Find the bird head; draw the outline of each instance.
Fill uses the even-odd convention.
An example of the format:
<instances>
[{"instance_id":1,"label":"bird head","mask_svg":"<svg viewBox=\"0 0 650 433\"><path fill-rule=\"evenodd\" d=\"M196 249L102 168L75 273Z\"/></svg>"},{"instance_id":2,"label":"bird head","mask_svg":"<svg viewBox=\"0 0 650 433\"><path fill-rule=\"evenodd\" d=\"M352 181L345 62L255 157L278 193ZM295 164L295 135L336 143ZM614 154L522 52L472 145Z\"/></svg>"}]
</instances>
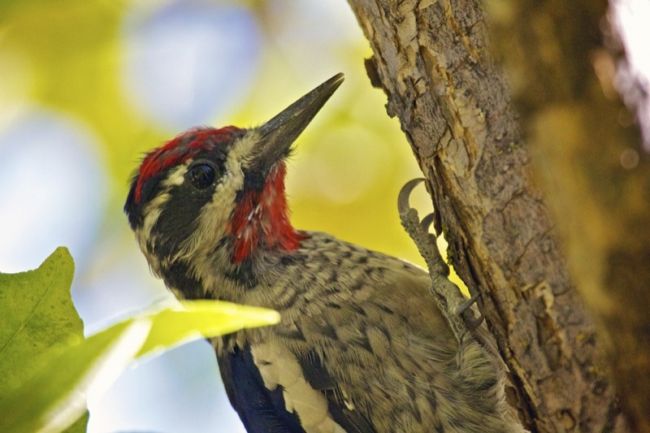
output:
<instances>
[{"instance_id":1,"label":"bird head","mask_svg":"<svg viewBox=\"0 0 650 433\"><path fill-rule=\"evenodd\" d=\"M178 263L184 263L190 267L205 263L214 268L215 259L222 267L237 267L254 258L258 252L271 250L290 251L298 248L304 235L294 229L290 223L284 189L285 161L295 140L343 81L343 74L337 74L305 95L267 122L257 128L242 128L231 126L219 128L200 127L188 130L147 154L133 178L124 209L141 248L155 274L162 275L166 269Z\"/></svg>"}]
</instances>

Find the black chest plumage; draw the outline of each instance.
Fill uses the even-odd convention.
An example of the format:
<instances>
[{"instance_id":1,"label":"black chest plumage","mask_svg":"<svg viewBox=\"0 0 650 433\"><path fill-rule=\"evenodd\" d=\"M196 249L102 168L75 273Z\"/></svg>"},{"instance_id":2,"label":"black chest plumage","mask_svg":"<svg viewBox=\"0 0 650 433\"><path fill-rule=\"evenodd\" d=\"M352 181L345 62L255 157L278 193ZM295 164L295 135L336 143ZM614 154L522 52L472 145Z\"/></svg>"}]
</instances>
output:
<instances>
[{"instance_id":1,"label":"black chest plumage","mask_svg":"<svg viewBox=\"0 0 650 433\"><path fill-rule=\"evenodd\" d=\"M219 358L220 369L231 403L239 415L248 433L306 433L302 427L297 416L287 410L280 386L274 390L269 390L265 386L259 370L253 359L250 348L246 347L242 348L234 347L231 352Z\"/></svg>"}]
</instances>

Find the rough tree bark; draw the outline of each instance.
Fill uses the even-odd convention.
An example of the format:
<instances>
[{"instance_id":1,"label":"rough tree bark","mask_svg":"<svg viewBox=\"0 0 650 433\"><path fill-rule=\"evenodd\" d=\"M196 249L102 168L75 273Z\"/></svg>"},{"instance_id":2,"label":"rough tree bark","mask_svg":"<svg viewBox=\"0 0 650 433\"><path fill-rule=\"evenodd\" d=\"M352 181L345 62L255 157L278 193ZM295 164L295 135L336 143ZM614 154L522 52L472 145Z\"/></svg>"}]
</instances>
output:
<instances>
[{"instance_id":1,"label":"rough tree bark","mask_svg":"<svg viewBox=\"0 0 650 433\"><path fill-rule=\"evenodd\" d=\"M442 229L449 244L449 258L464 282L482 294L482 311L497 341L504 360L510 368L519 392L518 404L530 430L540 432L624 432L628 430L619 409L613 388L608 379L604 344L571 281L554 232L554 224L538 190L531 181L530 159L510 101L509 91L488 52L486 20L478 0L348 0L375 54L366 64L372 82L386 91L388 115L398 117L426 178L434 206L440 215Z\"/></svg>"}]
</instances>

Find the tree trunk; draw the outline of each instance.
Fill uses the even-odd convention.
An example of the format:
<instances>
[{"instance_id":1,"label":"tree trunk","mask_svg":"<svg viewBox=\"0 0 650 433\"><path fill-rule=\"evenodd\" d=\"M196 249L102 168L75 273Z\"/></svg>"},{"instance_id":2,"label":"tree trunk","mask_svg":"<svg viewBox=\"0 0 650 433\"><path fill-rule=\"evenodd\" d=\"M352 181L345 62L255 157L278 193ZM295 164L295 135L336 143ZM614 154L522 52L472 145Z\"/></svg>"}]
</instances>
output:
<instances>
[{"instance_id":1,"label":"tree trunk","mask_svg":"<svg viewBox=\"0 0 650 433\"><path fill-rule=\"evenodd\" d=\"M488 53L486 20L480 2L469 0L348 0L375 54L366 64L371 81L386 90L388 115L397 116L423 171L449 247L449 259L466 284L482 294L482 311L518 388L518 404L529 430L540 432L628 432L607 374L605 345L569 277L566 261L555 238L554 223L539 191L531 181L531 161L510 101L509 91ZM528 22L520 16L505 16L521 25L511 25L509 39L515 39ZM563 172L554 179L556 184L572 179ZM495 6L512 7L504 2L494 2ZM534 54L543 56L542 49L538 47ZM620 262L625 256L620 254L614 258Z\"/></svg>"}]
</instances>

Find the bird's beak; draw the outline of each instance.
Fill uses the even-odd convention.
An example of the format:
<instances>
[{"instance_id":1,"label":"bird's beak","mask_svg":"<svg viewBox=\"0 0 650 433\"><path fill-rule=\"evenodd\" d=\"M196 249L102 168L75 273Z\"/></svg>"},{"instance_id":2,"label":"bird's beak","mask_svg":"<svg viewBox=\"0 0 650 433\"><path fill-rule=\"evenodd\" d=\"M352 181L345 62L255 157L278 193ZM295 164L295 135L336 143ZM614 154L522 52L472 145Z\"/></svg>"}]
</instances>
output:
<instances>
[{"instance_id":1,"label":"bird's beak","mask_svg":"<svg viewBox=\"0 0 650 433\"><path fill-rule=\"evenodd\" d=\"M254 154L251 163L251 168L262 172L266 172L281 159L287 156L292 144L311 121L343 81L344 77L342 73L338 73L302 97L257 129L260 138L254 150Z\"/></svg>"}]
</instances>

